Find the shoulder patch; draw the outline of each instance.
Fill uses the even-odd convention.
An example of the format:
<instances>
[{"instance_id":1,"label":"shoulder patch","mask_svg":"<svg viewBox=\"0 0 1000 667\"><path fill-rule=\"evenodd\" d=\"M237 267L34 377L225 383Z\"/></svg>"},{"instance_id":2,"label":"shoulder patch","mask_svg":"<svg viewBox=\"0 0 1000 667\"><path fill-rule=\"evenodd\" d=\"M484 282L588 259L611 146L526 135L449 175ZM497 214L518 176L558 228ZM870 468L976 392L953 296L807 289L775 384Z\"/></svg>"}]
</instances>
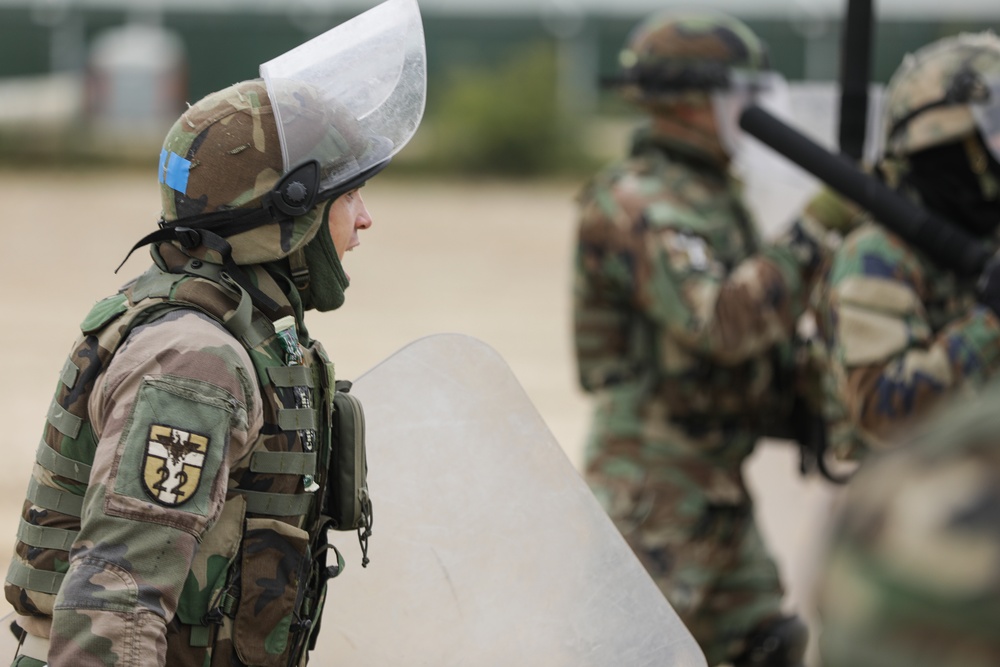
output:
<instances>
[{"instance_id":1,"label":"shoulder patch","mask_svg":"<svg viewBox=\"0 0 1000 667\"><path fill-rule=\"evenodd\" d=\"M675 270L683 272L692 271L702 272L708 270L713 264L713 255L706 241L701 237L682 230L671 230L665 231L662 235L662 242L671 265Z\"/></svg>"},{"instance_id":2,"label":"shoulder patch","mask_svg":"<svg viewBox=\"0 0 1000 667\"><path fill-rule=\"evenodd\" d=\"M150 426L142 467L142 475L143 487L149 497L161 505L178 507L194 496L199 486L204 465L211 438L165 425L154 424Z\"/></svg>"}]
</instances>

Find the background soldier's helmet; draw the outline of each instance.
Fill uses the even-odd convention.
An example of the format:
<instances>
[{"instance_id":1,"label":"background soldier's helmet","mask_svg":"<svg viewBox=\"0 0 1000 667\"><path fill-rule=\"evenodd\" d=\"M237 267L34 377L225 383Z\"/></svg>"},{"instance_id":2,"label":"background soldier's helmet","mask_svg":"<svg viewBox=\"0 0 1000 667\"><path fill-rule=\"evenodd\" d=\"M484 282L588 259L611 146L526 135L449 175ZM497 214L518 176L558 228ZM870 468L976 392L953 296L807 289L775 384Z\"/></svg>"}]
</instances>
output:
<instances>
[{"instance_id":1,"label":"background soldier's helmet","mask_svg":"<svg viewBox=\"0 0 1000 667\"><path fill-rule=\"evenodd\" d=\"M651 16L637 25L630 34L619 56L619 72L615 80L625 98L639 104L671 101L686 92L715 90L730 88L740 79L750 79L770 69L769 58L765 44L741 21L723 14L708 13L669 14L663 13Z\"/></svg>"},{"instance_id":2,"label":"background soldier's helmet","mask_svg":"<svg viewBox=\"0 0 1000 667\"><path fill-rule=\"evenodd\" d=\"M1000 156L1000 39L992 31L974 34L964 34L939 40L907 56L887 85L884 117L885 155L891 158L901 158L926 149L960 140L976 131L994 154Z\"/></svg>"}]
</instances>

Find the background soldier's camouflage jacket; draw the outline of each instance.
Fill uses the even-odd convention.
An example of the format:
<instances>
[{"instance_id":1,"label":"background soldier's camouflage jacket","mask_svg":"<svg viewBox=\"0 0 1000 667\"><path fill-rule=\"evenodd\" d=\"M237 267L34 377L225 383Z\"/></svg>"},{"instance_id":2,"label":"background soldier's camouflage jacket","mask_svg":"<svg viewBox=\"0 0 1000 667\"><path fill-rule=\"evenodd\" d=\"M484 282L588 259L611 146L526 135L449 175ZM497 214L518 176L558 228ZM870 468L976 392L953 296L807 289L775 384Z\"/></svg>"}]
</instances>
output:
<instances>
[{"instance_id":1,"label":"background soldier's camouflage jacket","mask_svg":"<svg viewBox=\"0 0 1000 667\"><path fill-rule=\"evenodd\" d=\"M1000 384L994 381L978 400L961 405L949 400L950 409L916 442L884 454L872 456L851 484L833 533L830 553L818 592L823 631L820 641L824 667L991 667L1000 664L1000 437Z\"/></svg>"},{"instance_id":2,"label":"background soldier's camouflage jacket","mask_svg":"<svg viewBox=\"0 0 1000 667\"><path fill-rule=\"evenodd\" d=\"M597 408L586 454L588 481L639 557L698 640L712 664L736 654L747 631L760 620L779 611L782 592L777 571L757 533L740 467L764 429L763 418L783 411L789 397L777 389L776 361L787 356L790 334L805 305L809 277L791 234L785 243L762 247L736 185L722 164L687 145L638 133L630 158L599 173L581 195L575 274L575 338L580 382L586 390L597 393Z\"/></svg>"},{"instance_id":3,"label":"background soldier's camouflage jacket","mask_svg":"<svg viewBox=\"0 0 1000 667\"><path fill-rule=\"evenodd\" d=\"M333 370L319 344L290 336L282 341L267 317L239 323L238 298L211 280L182 273L183 267L206 266L165 243L154 254L159 264L120 294L101 301L81 326L83 333L61 375L38 454L5 591L23 627L36 636L51 636L50 664L135 666L162 665L295 665L311 635L309 620L322 606L326 580L313 556L325 531L321 509L328 459ZM302 335L301 315L268 272L258 266L247 267L260 289L282 306L279 315L293 316Z\"/></svg>"},{"instance_id":4,"label":"background soldier's camouflage jacket","mask_svg":"<svg viewBox=\"0 0 1000 667\"><path fill-rule=\"evenodd\" d=\"M840 458L859 458L868 450L881 447L931 411L942 397L981 384L1000 368L1000 322L987 308L976 303L975 278L960 279L878 224L868 223L850 233L836 252L816 294L818 323L829 355L828 400L825 410L831 430L831 447Z\"/></svg>"}]
</instances>

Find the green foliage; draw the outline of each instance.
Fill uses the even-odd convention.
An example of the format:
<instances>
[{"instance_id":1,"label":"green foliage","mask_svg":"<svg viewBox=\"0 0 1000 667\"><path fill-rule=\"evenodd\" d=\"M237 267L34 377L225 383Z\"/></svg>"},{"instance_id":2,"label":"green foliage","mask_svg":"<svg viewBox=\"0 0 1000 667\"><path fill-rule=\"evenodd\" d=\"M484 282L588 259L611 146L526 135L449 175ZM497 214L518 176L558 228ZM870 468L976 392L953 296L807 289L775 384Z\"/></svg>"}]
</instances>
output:
<instances>
[{"instance_id":1,"label":"green foliage","mask_svg":"<svg viewBox=\"0 0 1000 667\"><path fill-rule=\"evenodd\" d=\"M445 91L429 90L430 101L437 97L425 120L432 145L426 147L425 164L438 170L468 174L531 175L580 168L585 160L580 141L580 123L559 103L556 58L551 44L541 44L524 50L497 67L460 68L454 71Z\"/></svg>"}]
</instances>

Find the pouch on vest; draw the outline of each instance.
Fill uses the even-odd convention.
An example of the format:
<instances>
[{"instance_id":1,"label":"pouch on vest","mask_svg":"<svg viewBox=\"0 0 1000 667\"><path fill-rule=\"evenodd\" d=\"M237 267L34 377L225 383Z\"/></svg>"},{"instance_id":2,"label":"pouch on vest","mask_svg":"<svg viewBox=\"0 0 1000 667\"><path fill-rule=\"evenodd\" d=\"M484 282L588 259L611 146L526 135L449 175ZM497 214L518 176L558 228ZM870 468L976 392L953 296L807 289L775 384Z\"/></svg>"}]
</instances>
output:
<instances>
[{"instance_id":1,"label":"pouch on vest","mask_svg":"<svg viewBox=\"0 0 1000 667\"><path fill-rule=\"evenodd\" d=\"M329 477L327 485L327 508L334 529L344 531L358 529L363 553L363 565L367 564L367 541L372 523L372 508L367 485L367 465L365 443L365 423L363 409L359 399L349 393L351 382L342 380L336 382L333 399L332 442Z\"/></svg>"},{"instance_id":2,"label":"pouch on vest","mask_svg":"<svg viewBox=\"0 0 1000 667\"><path fill-rule=\"evenodd\" d=\"M293 652L296 646L295 636L301 629L297 614L301 592L308 582L311 560L308 532L271 518L247 518L240 575L240 599L233 625L233 642L238 657L244 664L265 667L284 667L292 663L289 658L299 658Z\"/></svg>"}]
</instances>

